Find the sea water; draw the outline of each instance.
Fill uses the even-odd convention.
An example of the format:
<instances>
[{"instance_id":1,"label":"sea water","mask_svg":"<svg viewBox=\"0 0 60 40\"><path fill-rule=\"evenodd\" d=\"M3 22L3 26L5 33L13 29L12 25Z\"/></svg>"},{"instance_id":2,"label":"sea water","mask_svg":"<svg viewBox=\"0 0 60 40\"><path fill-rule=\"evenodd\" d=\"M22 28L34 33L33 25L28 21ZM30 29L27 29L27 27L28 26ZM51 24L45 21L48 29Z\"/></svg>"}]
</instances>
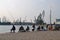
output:
<instances>
[{"instance_id":1,"label":"sea water","mask_svg":"<svg viewBox=\"0 0 60 40\"><path fill-rule=\"evenodd\" d=\"M13 25L0 25L0 33L5 33L10 32L10 28L11 29ZM20 27L22 26L20 25L15 25L16 28L16 32L18 32ZM29 26L30 30L28 31L32 31L32 25L28 25ZM26 31L27 25L23 25L22 25ZM36 31L38 26L34 26L36 27L35 31Z\"/></svg>"}]
</instances>

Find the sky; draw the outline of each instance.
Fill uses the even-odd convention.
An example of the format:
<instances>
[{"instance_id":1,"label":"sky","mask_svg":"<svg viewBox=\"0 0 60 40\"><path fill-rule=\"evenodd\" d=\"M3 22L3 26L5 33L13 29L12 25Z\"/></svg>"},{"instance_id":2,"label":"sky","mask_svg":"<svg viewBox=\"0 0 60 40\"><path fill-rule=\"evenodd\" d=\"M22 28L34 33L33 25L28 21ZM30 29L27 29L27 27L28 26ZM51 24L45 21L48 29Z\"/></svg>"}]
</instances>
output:
<instances>
[{"instance_id":1,"label":"sky","mask_svg":"<svg viewBox=\"0 0 60 40\"><path fill-rule=\"evenodd\" d=\"M50 8L52 12L52 23L55 22L56 19L60 18L60 0L0 0L0 18L4 17L4 16L11 21L21 18L23 22L24 19L26 19L26 21L32 21L30 20L34 21L34 16L37 17L38 17L39 14L42 13L43 10L45 10L45 15L44 20L46 23L50 23L49 14L50 16Z\"/></svg>"}]
</instances>

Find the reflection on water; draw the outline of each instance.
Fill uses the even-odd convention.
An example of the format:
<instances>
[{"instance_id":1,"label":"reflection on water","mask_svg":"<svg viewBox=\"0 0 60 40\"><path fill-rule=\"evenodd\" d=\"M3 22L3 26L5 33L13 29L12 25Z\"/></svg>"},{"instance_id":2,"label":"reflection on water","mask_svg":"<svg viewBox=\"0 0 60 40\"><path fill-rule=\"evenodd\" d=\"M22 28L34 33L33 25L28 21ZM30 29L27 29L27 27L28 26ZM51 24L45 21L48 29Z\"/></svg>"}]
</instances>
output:
<instances>
[{"instance_id":1,"label":"reflection on water","mask_svg":"<svg viewBox=\"0 0 60 40\"><path fill-rule=\"evenodd\" d=\"M12 27L12 25L0 25L0 33L3 33L10 32L10 30ZM15 25L16 29L16 32L18 32L18 31L21 26L22 25ZM32 26L32 25L29 25L30 30L31 32ZM26 29L27 25L23 25L24 29ZM37 27L36 26L36 28L37 28Z\"/></svg>"}]
</instances>

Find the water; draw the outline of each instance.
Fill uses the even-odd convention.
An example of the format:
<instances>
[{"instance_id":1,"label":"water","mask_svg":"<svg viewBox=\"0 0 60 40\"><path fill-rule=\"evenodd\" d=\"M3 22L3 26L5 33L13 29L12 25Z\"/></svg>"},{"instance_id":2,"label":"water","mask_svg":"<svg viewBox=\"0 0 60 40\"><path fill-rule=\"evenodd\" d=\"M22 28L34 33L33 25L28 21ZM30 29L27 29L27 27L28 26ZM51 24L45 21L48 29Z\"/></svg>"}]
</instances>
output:
<instances>
[{"instance_id":1,"label":"water","mask_svg":"<svg viewBox=\"0 0 60 40\"><path fill-rule=\"evenodd\" d=\"M12 27L12 25L0 25L0 33L5 33L10 32L10 30ZM16 29L16 32L18 32L20 27L22 26L20 25L15 25ZM28 25L30 29L29 31L32 31L32 25ZM27 27L27 25L23 25L24 29L28 28ZM36 27L37 29L37 26Z\"/></svg>"}]
</instances>

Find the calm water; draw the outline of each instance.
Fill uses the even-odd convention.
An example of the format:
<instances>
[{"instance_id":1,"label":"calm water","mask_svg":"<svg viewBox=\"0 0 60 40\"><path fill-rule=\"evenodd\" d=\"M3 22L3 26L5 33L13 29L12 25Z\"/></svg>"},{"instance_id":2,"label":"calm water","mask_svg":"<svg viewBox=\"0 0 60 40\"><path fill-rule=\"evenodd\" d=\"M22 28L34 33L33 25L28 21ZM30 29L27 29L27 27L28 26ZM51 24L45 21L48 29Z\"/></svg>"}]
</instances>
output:
<instances>
[{"instance_id":1,"label":"calm water","mask_svg":"<svg viewBox=\"0 0 60 40\"><path fill-rule=\"evenodd\" d=\"M12 27L12 25L0 25L0 33L5 33L10 32L10 30ZM16 29L16 32L18 32L18 31L21 26L22 25L15 25ZM30 29L31 32L32 26L33 25L28 25ZM24 29L26 29L27 25L23 25ZM37 29L37 26L36 27Z\"/></svg>"}]
</instances>

